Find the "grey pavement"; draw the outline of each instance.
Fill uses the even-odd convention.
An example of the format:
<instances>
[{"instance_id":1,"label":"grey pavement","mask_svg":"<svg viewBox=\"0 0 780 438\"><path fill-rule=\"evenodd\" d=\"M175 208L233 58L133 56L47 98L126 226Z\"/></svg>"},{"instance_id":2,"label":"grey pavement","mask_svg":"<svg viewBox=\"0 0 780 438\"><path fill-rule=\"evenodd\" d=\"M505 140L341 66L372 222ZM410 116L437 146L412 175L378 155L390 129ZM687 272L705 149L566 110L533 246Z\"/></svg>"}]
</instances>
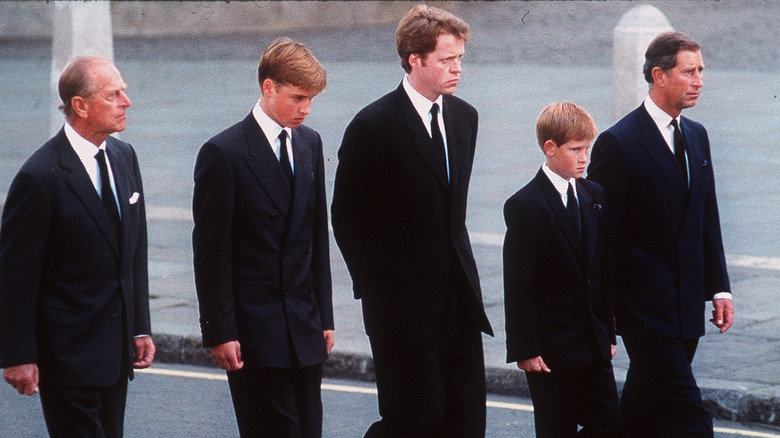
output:
<instances>
[{"instance_id":1,"label":"grey pavement","mask_svg":"<svg viewBox=\"0 0 780 438\"><path fill-rule=\"evenodd\" d=\"M711 138L725 244L737 312L735 327L721 336L710 326L694 359L694 369L709 408L721 419L780 425L780 310L776 296L780 286L780 236L777 231L780 201L780 178L775 142L780 124L780 58L776 44L780 2L655 2L675 27L700 39L708 68L700 104L684 114L705 124ZM504 200L530 180L544 159L534 140L534 121L541 108L549 102L567 100L585 106L602 130L610 126L610 31L628 6L623 3L538 3L512 2L490 5L478 3L458 5L456 12L472 25L474 37L467 47L464 75L456 94L472 103L480 112L480 131L467 220L480 272L485 304L497 336L483 338L490 391L502 394L526 394L523 373L505 363L501 245L504 229L502 207ZM128 38L116 40L116 63L130 86L128 93L134 104L129 111L128 129L120 136L133 144L139 154L149 211L151 300L153 324L159 361L211 364L209 353L200 348L197 301L193 281L190 239L191 228L192 167L199 147L211 136L247 115L257 98L256 63L261 50L280 33L229 37L175 38ZM344 30L288 32L309 44L328 70L328 88L317 98L307 124L321 132L325 147L327 180L330 198L341 136L351 117L363 106L397 86L403 75L393 48L393 26ZM4 193L22 162L48 138L49 45L45 40L0 41L0 193ZM331 239L336 343L328 368L329 376L372 380L369 346L363 328L359 301L352 300L351 283L338 250ZM622 381L629 361L622 347L614 362L618 380ZM730 33L728 38L715 31L719 28Z\"/></svg>"}]
</instances>

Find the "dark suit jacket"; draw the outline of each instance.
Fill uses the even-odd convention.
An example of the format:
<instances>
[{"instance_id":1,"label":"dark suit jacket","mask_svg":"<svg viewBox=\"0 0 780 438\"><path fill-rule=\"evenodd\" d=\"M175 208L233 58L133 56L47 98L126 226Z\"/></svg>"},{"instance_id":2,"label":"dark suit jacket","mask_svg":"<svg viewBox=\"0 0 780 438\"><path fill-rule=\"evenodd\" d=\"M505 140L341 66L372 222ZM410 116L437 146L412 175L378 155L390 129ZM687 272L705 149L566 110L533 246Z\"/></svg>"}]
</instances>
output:
<instances>
[{"instance_id":1,"label":"dark suit jacket","mask_svg":"<svg viewBox=\"0 0 780 438\"><path fill-rule=\"evenodd\" d=\"M281 367L308 366L323 362L327 356L322 330L333 329L327 219L322 145L319 134L304 125L293 130L292 140L294 160L294 194L290 190L278 160L251 112L245 119L215 136L202 146L196 162L193 207L195 225L193 236L196 287L200 304L201 326L204 346L209 347L233 340L240 341L243 361L250 367Z\"/></svg>"},{"instance_id":2,"label":"dark suit jacket","mask_svg":"<svg viewBox=\"0 0 780 438\"><path fill-rule=\"evenodd\" d=\"M468 283L457 285L465 294L473 296L474 309L482 331L493 334L483 310L479 279L465 223L467 196L477 136L477 112L472 106L453 96L444 96L443 107L450 165L451 180L449 184L440 158L436 153L430 136L404 89L401 84L397 89L361 110L347 127L339 152L332 207L332 219L334 234L352 278L355 297L362 300L367 334L372 337L410 343L425 343L432 340L441 321L451 269L463 269Z\"/></svg>"},{"instance_id":3,"label":"dark suit jacket","mask_svg":"<svg viewBox=\"0 0 780 438\"><path fill-rule=\"evenodd\" d=\"M703 126L685 117L681 118L681 127L687 141L690 182L689 189L671 151L646 109L641 105L599 136L594 145L588 178L601 184L606 189L610 229L616 245L617 304L616 315L619 333L663 338L690 339L704 335L704 303L716 293L730 291L721 234L710 148L707 133Z\"/></svg>"},{"instance_id":4,"label":"dark suit jacket","mask_svg":"<svg viewBox=\"0 0 780 438\"><path fill-rule=\"evenodd\" d=\"M596 361L603 363L611 360L610 344L616 344L615 328L613 314L614 291L610 280L606 254L606 215L603 189L594 182L577 179L577 190L580 206L582 236L578 234L574 224L563 205L560 195L541 168L535 178L506 201L504 212L507 229L503 250L504 255L505 308L507 343L507 362L515 362L539 356L552 368L590 365Z\"/></svg>"},{"instance_id":5,"label":"dark suit jacket","mask_svg":"<svg viewBox=\"0 0 780 438\"><path fill-rule=\"evenodd\" d=\"M106 386L116 383L120 375L123 344L126 348L125 367L130 369L133 358L132 335L151 334L148 299L147 240L144 200L140 174L136 156L130 145L110 137L106 141L120 206L123 235L121 250L99 196L64 132L60 131L33 154L22 167L11 184L4 209L0 234L0 368L34 362L39 365L41 383L69 386Z\"/></svg>"}]
</instances>

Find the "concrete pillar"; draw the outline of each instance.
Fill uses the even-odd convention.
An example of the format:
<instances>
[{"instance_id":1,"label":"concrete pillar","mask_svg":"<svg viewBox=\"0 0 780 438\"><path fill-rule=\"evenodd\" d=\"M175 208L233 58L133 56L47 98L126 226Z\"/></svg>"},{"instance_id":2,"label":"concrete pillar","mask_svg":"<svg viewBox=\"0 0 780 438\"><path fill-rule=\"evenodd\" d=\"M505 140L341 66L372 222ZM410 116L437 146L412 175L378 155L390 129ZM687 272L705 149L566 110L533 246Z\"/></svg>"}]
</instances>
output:
<instances>
[{"instance_id":1,"label":"concrete pillar","mask_svg":"<svg viewBox=\"0 0 780 438\"><path fill-rule=\"evenodd\" d=\"M612 83L612 114L613 120L617 120L640 104L647 94L648 84L644 78L642 71L646 49L655 36L663 32L674 30L665 16L657 7L649 5L642 5L634 7L623 15L614 30L613 38Z\"/></svg>"},{"instance_id":2,"label":"concrete pillar","mask_svg":"<svg viewBox=\"0 0 780 438\"><path fill-rule=\"evenodd\" d=\"M52 58L50 80L51 109L50 114L50 130L52 135L57 132L64 122L64 117L58 109L60 102L58 91L58 81L62 70L69 60L76 56L87 55L98 55L113 61L113 41L111 15L111 2L107 1L74 2L68 1L55 1L53 5L52 22Z\"/></svg>"}]
</instances>

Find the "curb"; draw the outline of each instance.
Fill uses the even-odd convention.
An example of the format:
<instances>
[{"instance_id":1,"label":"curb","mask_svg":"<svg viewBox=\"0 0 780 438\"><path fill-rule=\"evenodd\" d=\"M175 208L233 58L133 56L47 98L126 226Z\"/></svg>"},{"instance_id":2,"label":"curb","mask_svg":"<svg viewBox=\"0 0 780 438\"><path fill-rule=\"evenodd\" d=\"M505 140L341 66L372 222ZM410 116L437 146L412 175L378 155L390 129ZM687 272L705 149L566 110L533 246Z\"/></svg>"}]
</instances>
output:
<instances>
[{"instance_id":1,"label":"curb","mask_svg":"<svg viewBox=\"0 0 780 438\"><path fill-rule=\"evenodd\" d=\"M702 395L705 407L715 418L733 422L752 423L775 426L780 426L780 391L769 386L764 390L747 390L701 387ZM154 334L154 340L157 350L155 360L162 363L183 364L216 368L208 349L202 347L201 339L175 335L161 334ZM324 364L323 373L324 377L373 382L375 377L372 359L369 355L334 352ZM517 370L487 367L486 372L486 387L489 394L530 397L523 372ZM623 382L618 381L618 389L622 389Z\"/></svg>"}]
</instances>

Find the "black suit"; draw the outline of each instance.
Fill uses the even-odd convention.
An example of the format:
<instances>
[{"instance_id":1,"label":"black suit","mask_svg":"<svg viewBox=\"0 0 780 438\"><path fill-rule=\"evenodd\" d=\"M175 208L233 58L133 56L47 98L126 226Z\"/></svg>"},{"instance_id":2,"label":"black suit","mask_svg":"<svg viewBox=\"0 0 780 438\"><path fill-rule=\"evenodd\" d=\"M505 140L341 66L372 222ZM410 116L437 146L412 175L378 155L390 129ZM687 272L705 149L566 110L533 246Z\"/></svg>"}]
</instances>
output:
<instances>
[{"instance_id":1,"label":"black suit","mask_svg":"<svg viewBox=\"0 0 780 438\"><path fill-rule=\"evenodd\" d=\"M38 363L42 396L52 387L108 387L118 383L123 387L132 375L133 346L132 335L151 334L148 299L147 240L144 200L137 158L131 146L109 136L106 142L120 207L122 242L118 241L100 198L82 163L66 137L64 130L60 131L28 159L12 182L4 208L0 240L0 367L6 367L29 363ZM50 427L57 427L51 422L76 423L75 418L63 418L44 403L44 414ZM124 412L124 394L116 401Z\"/></svg>"},{"instance_id":2,"label":"black suit","mask_svg":"<svg viewBox=\"0 0 780 438\"><path fill-rule=\"evenodd\" d=\"M701 396L690 367L698 338L704 334L705 304L715 293L730 291L722 242L709 142L704 126L686 118L681 118L681 128L687 140L689 187L670 149L643 104L599 136L594 145L589 177L606 189L610 229L616 248L617 305L616 314L618 333L622 335L631 361L621 403L627 427L656 436L712 436L711 419L702 407ZM675 399L671 394L684 394Z\"/></svg>"},{"instance_id":3,"label":"black suit","mask_svg":"<svg viewBox=\"0 0 780 438\"><path fill-rule=\"evenodd\" d=\"M371 342L377 374L380 412L386 423L405 422L418 430L441 431L442 414L449 420L448 428L474 420L484 433L484 370L480 331L493 334L483 309L478 275L465 223L467 195L477 136L477 111L467 103L453 96L443 96L443 112L449 158L450 181L424 124L401 84L397 89L361 110L347 127L339 153L332 208L334 234L352 277L355 297L362 300L365 328ZM450 419L443 409L445 398L456 399L456 394L445 394L446 380L462 377L464 372L472 374L474 410ZM450 352L459 343L463 360L442 359L442 369L468 362L469 371L435 371L436 363L413 355L406 347L423 355L434 342ZM392 362L400 351L406 351L409 363ZM404 393L402 387L413 387L420 378L416 393ZM442 398L436 401L433 392L438 392ZM416 380L398 382L408 377Z\"/></svg>"},{"instance_id":4,"label":"black suit","mask_svg":"<svg viewBox=\"0 0 780 438\"><path fill-rule=\"evenodd\" d=\"M196 284L199 301L204 346L209 347L235 340L240 342L242 359L247 370L289 369L304 370L313 367L321 373L321 364L328 358L322 330L333 330L333 320L322 143L318 134L303 125L293 130L292 139L294 162L294 193L285 178L278 160L254 117L251 113L245 119L212 138L202 147L196 162L193 207L195 223L193 239ZM308 384L308 391L319 400L319 380ZM242 421L257 418L242 418L236 405L240 429ZM322 424L320 418L300 421Z\"/></svg>"},{"instance_id":5,"label":"black suit","mask_svg":"<svg viewBox=\"0 0 780 438\"><path fill-rule=\"evenodd\" d=\"M578 423L585 426L582 433L604 433L614 430L620 422L616 387L612 371L610 345L616 344L613 314L614 294L607 263L606 218L603 188L589 181L577 180L577 191L580 207L581 233L562 203L561 195L541 168L535 178L505 202L504 212L507 229L503 251L504 260L505 302L508 364L540 356L552 373L526 373L534 405L537 437L562 437L576 434Z\"/></svg>"}]
</instances>

